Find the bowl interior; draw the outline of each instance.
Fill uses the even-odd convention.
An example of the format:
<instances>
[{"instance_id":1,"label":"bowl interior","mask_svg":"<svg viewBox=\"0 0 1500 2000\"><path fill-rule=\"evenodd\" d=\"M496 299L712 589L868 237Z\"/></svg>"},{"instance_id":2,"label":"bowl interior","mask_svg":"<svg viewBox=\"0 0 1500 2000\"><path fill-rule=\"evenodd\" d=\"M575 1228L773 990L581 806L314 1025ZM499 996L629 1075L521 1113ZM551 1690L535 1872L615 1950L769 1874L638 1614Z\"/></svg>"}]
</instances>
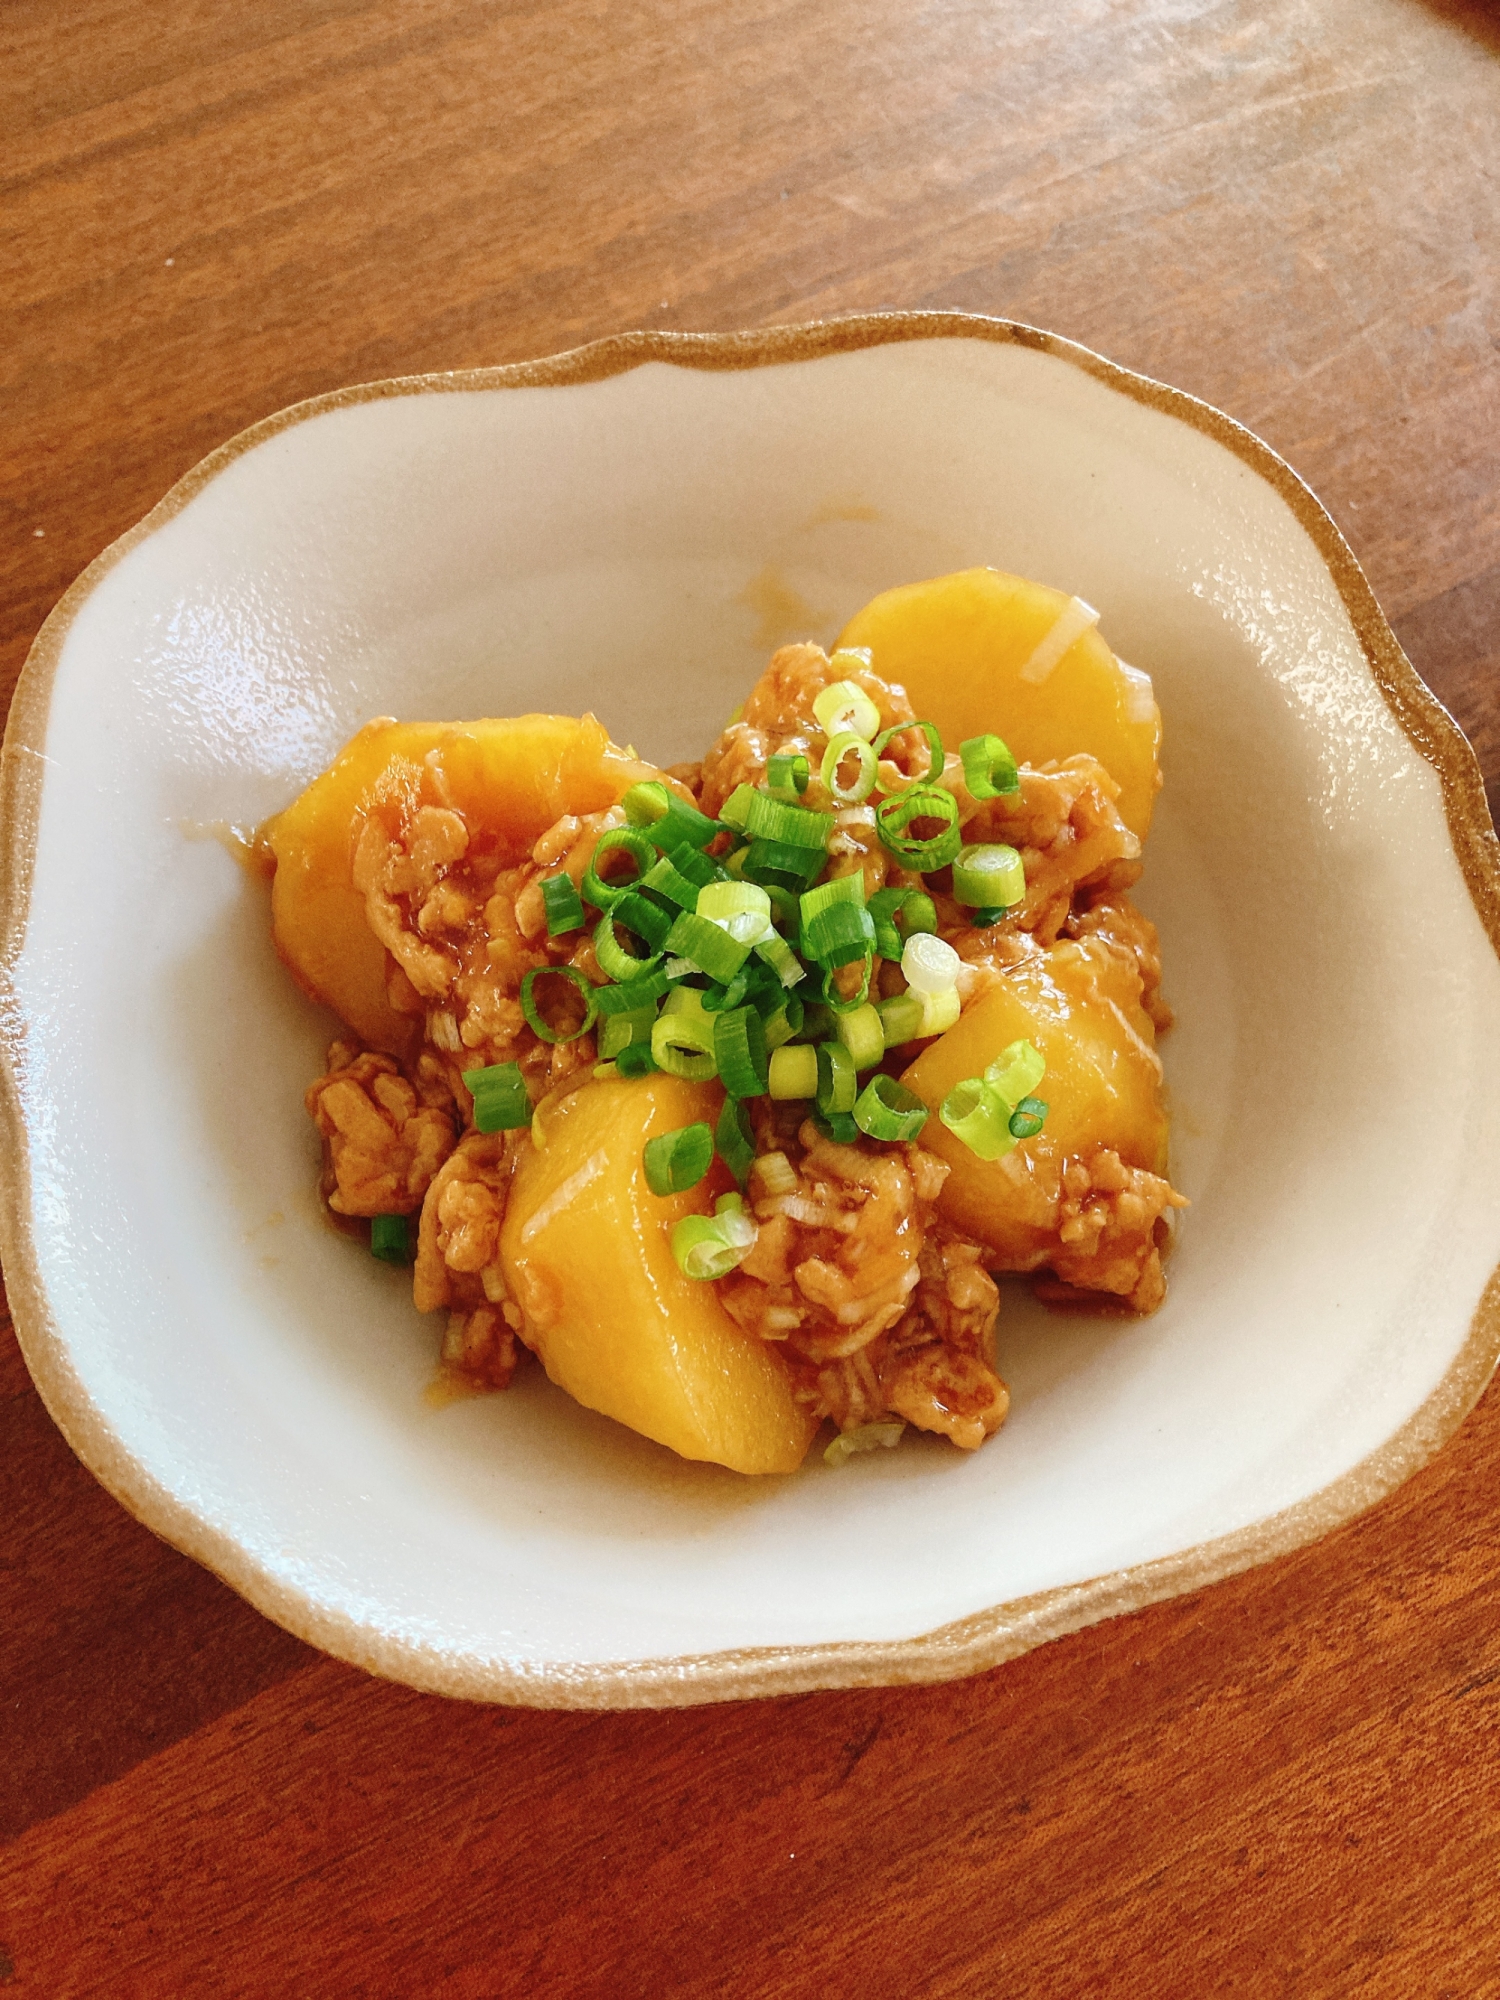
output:
<instances>
[{"instance_id":1,"label":"bowl interior","mask_svg":"<svg viewBox=\"0 0 1500 2000\"><path fill-rule=\"evenodd\" d=\"M1500 1093L1488 1053L1500 1013L1500 974L1450 844L1438 777L1391 718L1324 557L1273 484L1180 413L1139 400L1052 352L955 336L728 371L650 364L594 381L352 397L243 448L98 579L64 633L53 691L28 931L16 974L37 1294L19 1310L33 1365L76 1443L132 1504L297 1628L388 1671L474 1693L581 1687L606 1663L905 1639L978 1612L1213 1542L1319 1493L1381 1448L1456 1366L1500 1246ZM300 1104L333 1024L296 995L268 945L266 896L211 835L275 811L373 714L442 717L593 708L619 740L664 763L699 754L779 641L831 635L887 585L984 561L1038 577L1098 604L1111 645L1154 678L1166 725L1165 779L1141 898L1160 925L1176 1026L1163 1045L1174 1110L1174 1180L1190 1197L1161 1313L1140 1325L1052 1317L1008 1285L998 1345L1014 1408L1001 1437L972 1459L933 1441L761 1483L684 1462L573 1405L532 1370L506 1396L431 1407L435 1323L413 1313L406 1283L324 1227L313 1195L316 1149Z\"/></svg>"}]
</instances>

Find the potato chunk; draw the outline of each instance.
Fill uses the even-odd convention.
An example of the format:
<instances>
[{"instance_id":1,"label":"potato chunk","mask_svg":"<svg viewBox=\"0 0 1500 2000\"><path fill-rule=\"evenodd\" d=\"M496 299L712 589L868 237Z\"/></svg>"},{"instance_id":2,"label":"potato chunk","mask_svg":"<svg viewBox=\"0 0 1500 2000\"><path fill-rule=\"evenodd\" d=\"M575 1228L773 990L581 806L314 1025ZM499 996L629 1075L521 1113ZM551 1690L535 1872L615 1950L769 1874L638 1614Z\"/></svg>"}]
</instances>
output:
<instances>
[{"instance_id":1,"label":"potato chunk","mask_svg":"<svg viewBox=\"0 0 1500 2000\"><path fill-rule=\"evenodd\" d=\"M1065 593L989 568L977 568L886 591L858 612L837 643L870 648L874 673L904 686L917 714L935 723L950 751L966 738L992 732L1002 736L1017 759L1036 765L1086 752L1098 759L1121 788L1118 809L1127 827L1144 840L1159 784L1160 717L1145 677L1128 674L1095 628L1082 632L1038 681L1021 673L1072 601Z\"/></svg>"},{"instance_id":2,"label":"potato chunk","mask_svg":"<svg viewBox=\"0 0 1500 2000\"><path fill-rule=\"evenodd\" d=\"M515 1170L500 1244L507 1286L524 1317L523 1332L554 1381L576 1399L692 1459L708 1460L744 1473L787 1473L799 1467L817 1422L794 1396L789 1373L775 1352L728 1317L713 1283L687 1279L671 1256L671 1228L682 1216L711 1210L707 1182L681 1195L656 1197L647 1186L641 1157L646 1140L701 1119L713 1124L722 1101L721 1089L659 1074L635 1081L602 1079L585 1085L538 1114L545 1144L528 1147Z\"/></svg>"},{"instance_id":3,"label":"potato chunk","mask_svg":"<svg viewBox=\"0 0 1500 2000\"><path fill-rule=\"evenodd\" d=\"M1126 954L1088 940L1064 943L1017 963L908 1068L903 1079L936 1113L950 1090L963 1079L980 1074L1011 1042L1028 1038L1047 1060L1046 1076L1036 1092L1050 1107L1043 1130L997 1161L983 1161L932 1115L921 1140L951 1166L938 1202L938 1212L957 1228L996 1251L1002 1268L1025 1271L1055 1261L1061 1247L1065 1160L1110 1149L1126 1166L1165 1175L1168 1130L1152 1024L1142 1007L1140 976Z\"/></svg>"},{"instance_id":4,"label":"potato chunk","mask_svg":"<svg viewBox=\"0 0 1500 2000\"><path fill-rule=\"evenodd\" d=\"M535 715L457 724L370 722L322 774L262 830L261 839L276 861L272 898L274 943L298 983L310 996L332 1007L369 1045L399 1056L409 1053L420 1035L420 1022L389 1003L386 950L367 920L366 898L354 884L353 861L360 835L371 814L423 811L433 821L468 823L515 863L564 815L596 813L614 805L631 784L660 774L617 749L596 719Z\"/></svg>"}]
</instances>

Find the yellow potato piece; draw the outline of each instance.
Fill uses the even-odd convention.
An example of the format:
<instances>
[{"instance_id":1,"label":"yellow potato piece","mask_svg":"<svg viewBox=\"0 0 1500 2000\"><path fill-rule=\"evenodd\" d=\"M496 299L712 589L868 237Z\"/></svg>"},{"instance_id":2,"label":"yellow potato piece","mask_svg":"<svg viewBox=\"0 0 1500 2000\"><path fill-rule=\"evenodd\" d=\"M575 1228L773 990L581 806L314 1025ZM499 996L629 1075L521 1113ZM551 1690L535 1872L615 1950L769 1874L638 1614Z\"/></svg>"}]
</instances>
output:
<instances>
[{"instance_id":1,"label":"yellow potato piece","mask_svg":"<svg viewBox=\"0 0 1500 2000\"><path fill-rule=\"evenodd\" d=\"M1066 593L989 568L977 568L883 592L855 616L837 644L870 648L874 672L905 687L918 715L935 723L950 751L969 737L991 732L1002 737L1018 760L1038 764L1084 752L1096 757L1122 789L1117 808L1126 824L1144 840L1159 784L1160 717L1144 679L1131 680L1095 627L1076 639L1038 683L1020 677L1023 668L1072 602Z\"/></svg>"},{"instance_id":2,"label":"yellow potato piece","mask_svg":"<svg viewBox=\"0 0 1500 2000\"><path fill-rule=\"evenodd\" d=\"M1000 987L983 996L909 1067L902 1080L932 1109L920 1141L947 1161L952 1169L937 1208L955 1226L997 1251L1003 1269L1034 1269L1055 1239L1055 1206L1064 1156L1101 1147L1113 1148L1128 1165L1165 1175L1168 1131L1152 1025L1139 1003L1140 986L1133 967L1114 954L1068 942L1009 971ZM1010 1043L1030 1039L1047 1061L1046 1075L1035 1093L1050 1105L1043 1131L997 1161L983 1161L943 1125L937 1112L951 1088L983 1071Z\"/></svg>"},{"instance_id":3,"label":"yellow potato piece","mask_svg":"<svg viewBox=\"0 0 1500 2000\"><path fill-rule=\"evenodd\" d=\"M399 1055L410 1051L419 1026L388 1006L385 952L366 923L364 902L352 883L353 848L370 807L407 798L442 803L425 760L436 754L449 797L475 830L508 849L512 864L564 813L585 814L609 808L633 783L661 775L615 748L598 720L535 714L513 719L489 719L460 724L371 722L355 736L320 777L261 830L260 843L274 857L273 938L278 951L304 992L333 1008L369 1045Z\"/></svg>"},{"instance_id":4,"label":"yellow potato piece","mask_svg":"<svg viewBox=\"0 0 1500 2000\"><path fill-rule=\"evenodd\" d=\"M656 1073L640 1080L597 1080L538 1114L545 1143L525 1152L512 1182L500 1244L507 1282L526 1315L528 1333L551 1379L576 1399L691 1459L712 1461L743 1473L789 1473L799 1467L817 1425L794 1399L788 1371L773 1350L735 1324L721 1306L713 1284L687 1279L671 1256L671 1228L683 1216L713 1209L705 1184L682 1194L659 1198L647 1186L641 1155L648 1139L703 1119L712 1127L722 1103L722 1090Z\"/></svg>"}]
</instances>

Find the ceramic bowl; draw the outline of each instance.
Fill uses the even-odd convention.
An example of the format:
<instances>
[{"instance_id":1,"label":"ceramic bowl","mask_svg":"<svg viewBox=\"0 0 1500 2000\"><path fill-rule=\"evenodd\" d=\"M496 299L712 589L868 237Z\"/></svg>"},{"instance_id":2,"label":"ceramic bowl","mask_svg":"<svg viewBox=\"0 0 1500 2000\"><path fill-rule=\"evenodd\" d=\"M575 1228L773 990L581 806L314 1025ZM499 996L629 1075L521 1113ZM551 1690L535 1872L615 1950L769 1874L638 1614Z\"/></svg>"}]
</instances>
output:
<instances>
[{"instance_id":1,"label":"ceramic bowl","mask_svg":"<svg viewBox=\"0 0 1500 2000\"><path fill-rule=\"evenodd\" d=\"M455 1695L557 1705L661 1704L968 1673L1085 1623L1239 1570L1347 1520L1428 1458L1478 1395L1497 1357L1500 1242L1500 873L1473 756L1406 663L1333 523L1275 454L1223 416L1052 336L994 320L898 314L741 336L628 336L534 365L365 385L284 411L221 448L80 578L37 639L6 736L4 1265L27 1363L77 1454L134 1514L300 1636L383 1675ZM983 562L1037 577L1097 604L1115 650L1153 676L1165 721L1165 782L1141 895L1160 926L1177 1026L1163 1045L1175 1118L1174 1180L1190 1197L1163 1311L1141 1324L1056 1318L1008 1289L998 1343L1014 1404L1003 1434L972 1458L934 1440L762 1482L685 1462L572 1404L533 1369L506 1395L433 1408L434 1323L415 1316L405 1280L326 1228L314 1203L315 1141L300 1104L333 1024L295 993L268 944L266 893L211 836L282 807L364 720L595 709L619 740L664 763L699 753L780 640L831 636L858 605L888 585Z\"/></svg>"}]
</instances>

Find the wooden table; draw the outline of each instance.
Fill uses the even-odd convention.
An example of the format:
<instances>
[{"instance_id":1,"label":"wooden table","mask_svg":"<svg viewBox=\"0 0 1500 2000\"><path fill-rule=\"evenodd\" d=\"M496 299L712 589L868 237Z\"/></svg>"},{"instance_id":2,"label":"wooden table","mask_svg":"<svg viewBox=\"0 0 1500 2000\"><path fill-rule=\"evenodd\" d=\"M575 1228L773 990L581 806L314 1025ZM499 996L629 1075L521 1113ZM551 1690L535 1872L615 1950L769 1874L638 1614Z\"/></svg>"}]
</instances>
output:
<instances>
[{"instance_id":1,"label":"wooden table","mask_svg":"<svg viewBox=\"0 0 1500 2000\"><path fill-rule=\"evenodd\" d=\"M215 443L278 406L358 378L515 360L630 327L735 328L885 306L955 306L1043 324L1217 403L1261 433L1306 476L1340 522L1418 668L1471 734L1493 789L1500 786L1500 17L1461 0L929 0L174 0L13 0L0 25L9 415L1 670L7 695L39 622L74 574ZM0 1342L0 1831L0 1985L39 1995L1316 1995L1469 1996L1500 1991L1500 1394L1493 1390L1434 1463L1373 1512L1315 1547L1207 1591L1071 1637L969 1683L654 1714L565 1715L466 1707L381 1684L307 1650L125 1516L72 1458L40 1406L7 1326Z\"/></svg>"}]
</instances>

